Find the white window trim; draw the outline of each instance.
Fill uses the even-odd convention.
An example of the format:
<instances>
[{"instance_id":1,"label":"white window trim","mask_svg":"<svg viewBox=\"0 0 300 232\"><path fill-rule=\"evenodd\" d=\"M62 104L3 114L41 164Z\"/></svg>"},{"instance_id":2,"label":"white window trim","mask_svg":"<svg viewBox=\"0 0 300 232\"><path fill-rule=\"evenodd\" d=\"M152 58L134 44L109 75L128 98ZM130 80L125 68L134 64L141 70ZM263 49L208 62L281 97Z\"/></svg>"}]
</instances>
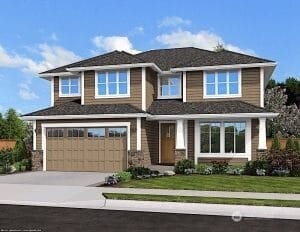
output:
<instances>
[{"instance_id":1,"label":"white window trim","mask_svg":"<svg viewBox=\"0 0 300 232\"><path fill-rule=\"evenodd\" d=\"M89 127L93 128L94 127L126 127L127 129L127 151L130 151L130 127L131 123L129 122L104 122L99 123L95 122L97 123L49 123L41 124L42 132L42 141L43 161L43 171L46 171L47 164L46 153L47 149L46 146L47 142L47 138L46 134L47 128L60 128L60 127L64 128L68 128L72 127L77 128ZM126 161L128 165L128 155Z\"/></svg>"},{"instance_id":2,"label":"white window trim","mask_svg":"<svg viewBox=\"0 0 300 232\"><path fill-rule=\"evenodd\" d=\"M231 93L223 94L217 94L218 84L218 80L216 77L215 84L215 95L207 95L206 82L207 77L207 73L206 71L204 72L203 81L203 97L204 99L217 98L235 98L242 97L242 74L241 69L231 69L229 70L223 70L209 71L209 73L214 72L215 74L219 72L226 72L226 79L227 89L229 92L229 72L232 71L237 70L238 72L238 94L229 94Z\"/></svg>"},{"instance_id":3,"label":"white window trim","mask_svg":"<svg viewBox=\"0 0 300 232\"><path fill-rule=\"evenodd\" d=\"M157 84L158 88L158 97L156 98L161 99L181 99L182 97L182 75L179 73L175 73L177 74L160 75L159 74L157 80L158 82ZM179 95L175 96L176 95L172 96L161 96L161 78L166 78L170 77L168 78L173 77L178 77L179 79Z\"/></svg>"},{"instance_id":4,"label":"white window trim","mask_svg":"<svg viewBox=\"0 0 300 232\"><path fill-rule=\"evenodd\" d=\"M252 140L251 137L251 119L243 120L244 119L236 120L228 119L224 120L210 119L204 119L202 120L195 120L195 126L194 124L195 134L195 138L194 136L195 142L195 148L194 146L195 154L195 162L197 165L198 161L198 158L246 158L251 161ZM224 123L229 122L243 122L241 121L246 122L245 143L245 153L225 153L225 132ZM221 123L220 134L220 153L201 153L200 142L200 123L202 122L219 122Z\"/></svg>"},{"instance_id":5,"label":"white window trim","mask_svg":"<svg viewBox=\"0 0 300 232\"><path fill-rule=\"evenodd\" d=\"M59 80L59 97L80 97L81 95L81 77L79 76L67 76L61 77L60 75ZM78 87L79 93L73 94L63 94L62 92L61 83L62 79L73 78L75 77L78 78Z\"/></svg>"},{"instance_id":6,"label":"white window trim","mask_svg":"<svg viewBox=\"0 0 300 232\"><path fill-rule=\"evenodd\" d=\"M126 70L126 69L122 69L118 70L111 70L95 71L95 99L110 98L125 98L130 97L130 69L127 69L127 90L127 94L113 94L99 95L98 92L98 74L101 73L105 73L106 77L106 82L107 84L108 73L109 72L116 72L117 74L117 79L119 75L120 70L121 71ZM106 92L108 92L108 84L106 87ZM117 93L119 88L117 84Z\"/></svg>"}]
</instances>

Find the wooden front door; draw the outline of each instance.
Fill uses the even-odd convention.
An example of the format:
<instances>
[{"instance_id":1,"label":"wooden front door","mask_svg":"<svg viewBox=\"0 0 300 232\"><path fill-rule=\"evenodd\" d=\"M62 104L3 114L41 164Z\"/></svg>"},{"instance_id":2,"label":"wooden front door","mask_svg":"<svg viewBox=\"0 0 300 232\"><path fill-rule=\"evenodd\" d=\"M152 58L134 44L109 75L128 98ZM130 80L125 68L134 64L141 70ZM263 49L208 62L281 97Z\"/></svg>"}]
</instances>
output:
<instances>
[{"instance_id":1,"label":"wooden front door","mask_svg":"<svg viewBox=\"0 0 300 232\"><path fill-rule=\"evenodd\" d=\"M162 123L161 126L161 163L164 164L174 164L175 162L175 123Z\"/></svg>"}]
</instances>

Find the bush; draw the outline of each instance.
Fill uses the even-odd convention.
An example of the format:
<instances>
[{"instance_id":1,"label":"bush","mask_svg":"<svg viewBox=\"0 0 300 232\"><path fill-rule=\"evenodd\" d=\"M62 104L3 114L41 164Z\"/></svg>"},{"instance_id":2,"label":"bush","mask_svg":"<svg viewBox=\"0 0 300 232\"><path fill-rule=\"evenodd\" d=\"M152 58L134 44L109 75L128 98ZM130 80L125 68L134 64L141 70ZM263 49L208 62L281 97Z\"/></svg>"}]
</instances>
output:
<instances>
[{"instance_id":1,"label":"bush","mask_svg":"<svg viewBox=\"0 0 300 232\"><path fill-rule=\"evenodd\" d=\"M298 140L295 140L294 142L295 146L295 150L299 152L300 152L300 144Z\"/></svg>"},{"instance_id":2,"label":"bush","mask_svg":"<svg viewBox=\"0 0 300 232\"><path fill-rule=\"evenodd\" d=\"M175 173L178 174L185 174L185 169L194 169L195 167L194 162L188 159L183 159L185 160L181 160L176 163L175 168Z\"/></svg>"},{"instance_id":3,"label":"bush","mask_svg":"<svg viewBox=\"0 0 300 232\"><path fill-rule=\"evenodd\" d=\"M254 161L248 161L245 166L243 174L248 175L253 175L251 176L260 175L268 175L272 173L272 167L268 161L264 160L256 160ZM262 171L263 170L265 171ZM263 173L265 174L262 174Z\"/></svg>"},{"instance_id":4,"label":"bush","mask_svg":"<svg viewBox=\"0 0 300 232\"><path fill-rule=\"evenodd\" d=\"M123 182L127 182L131 180L132 176L133 175L129 172L123 171L124 172L120 172L116 174L117 177L119 181Z\"/></svg>"},{"instance_id":5,"label":"bush","mask_svg":"<svg viewBox=\"0 0 300 232\"><path fill-rule=\"evenodd\" d=\"M228 165L228 161L224 160L222 161L212 161L212 170L213 174L225 174L227 170Z\"/></svg>"},{"instance_id":6,"label":"bush","mask_svg":"<svg viewBox=\"0 0 300 232\"><path fill-rule=\"evenodd\" d=\"M244 170L243 166L233 165L231 165L227 167L227 169L226 174L231 175L242 175L244 171Z\"/></svg>"},{"instance_id":7,"label":"bush","mask_svg":"<svg viewBox=\"0 0 300 232\"><path fill-rule=\"evenodd\" d=\"M132 176L132 178L136 179L138 175L139 176L151 175L151 170L149 168L141 167L129 167L126 171L126 172L130 172Z\"/></svg>"},{"instance_id":8,"label":"bush","mask_svg":"<svg viewBox=\"0 0 300 232\"><path fill-rule=\"evenodd\" d=\"M295 151L296 149L294 140L292 138L288 138L286 145L286 150L291 151Z\"/></svg>"},{"instance_id":9,"label":"bush","mask_svg":"<svg viewBox=\"0 0 300 232\"><path fill-rule=\"evenodd\" d=\"M0 153L0 165L1 173L6 173L10 172L11 168L10 166L12 165L13 150L9 149L10 150L1 150Z\"/></svg>"},{"instance_id":10,"label":"bush","mask_svg":"<svg viewBox=\"0 0 300 232\"><path fill-rule=\"evenodd\" d=\"M24 159L21 161L21 165L26 168L24 169L26 170L31 170L32 165L31 160L32 159Z\"/></svg>"},{"instance_id":11,"label":"bush","mask_svg":"<svg viewBox=\"0 0 300 232\"><path fill-rule=\"evenodd\" d=\"M271 150L275 151L279 151L281 149L281 145L278 137L276 136L275 136L272 141L272 143Z\"/></svg>"}]
</instances>

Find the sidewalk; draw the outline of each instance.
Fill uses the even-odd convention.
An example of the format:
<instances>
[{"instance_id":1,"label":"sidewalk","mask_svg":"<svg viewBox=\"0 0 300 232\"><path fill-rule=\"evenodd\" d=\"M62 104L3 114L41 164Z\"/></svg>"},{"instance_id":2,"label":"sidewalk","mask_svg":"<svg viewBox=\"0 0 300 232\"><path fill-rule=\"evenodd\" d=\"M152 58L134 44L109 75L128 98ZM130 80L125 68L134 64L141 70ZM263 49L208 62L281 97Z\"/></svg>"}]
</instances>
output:
<instances>
[{"instance_id":1,"label":"sidewalk","mask_svg":"<svg viewBox=\"0 0 300 232\"><path fill-rule=\"evenodd\" d=\"M133 194L157 195L183 196L206 197L234 198L255 199L261 199L284 200L300 200L300 194L295 194L273 193L267 193L245 192L238 192L216 191L208 191L186 190L180 190L158 189L149 189L129 188L125 188L103 187L99 187L100 191L104 193L110 193Z\"/></svg>"}]
</instances>

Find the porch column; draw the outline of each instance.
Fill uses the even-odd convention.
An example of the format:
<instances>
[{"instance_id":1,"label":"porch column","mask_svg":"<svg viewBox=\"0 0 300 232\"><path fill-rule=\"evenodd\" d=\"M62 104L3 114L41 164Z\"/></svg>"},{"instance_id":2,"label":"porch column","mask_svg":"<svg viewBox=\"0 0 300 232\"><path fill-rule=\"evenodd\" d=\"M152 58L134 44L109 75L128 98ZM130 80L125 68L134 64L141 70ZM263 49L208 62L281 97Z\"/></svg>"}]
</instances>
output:
<instances>
[{"instance_id":1,"label":"porch column","mask_svg":"<svg viewBox=\"0 0 300 232\"><path fill-rule=\"evenodd\" d=\"M185 149L185 141L184 137L185 139L184 132L184 120L181 119L176 121L176 149L179 150Z\"/></svg>"},{"instance_id":2,"label":"porch column","mask_svg":"<svg viewBox=\"0 0 300 232\"><path fill-rule=\"evenodd\" d=\"M267 149L266 142L266 118L259 118L259 138L258 149L261 150L265 150Z\"/></svg>"}]
</instances>

